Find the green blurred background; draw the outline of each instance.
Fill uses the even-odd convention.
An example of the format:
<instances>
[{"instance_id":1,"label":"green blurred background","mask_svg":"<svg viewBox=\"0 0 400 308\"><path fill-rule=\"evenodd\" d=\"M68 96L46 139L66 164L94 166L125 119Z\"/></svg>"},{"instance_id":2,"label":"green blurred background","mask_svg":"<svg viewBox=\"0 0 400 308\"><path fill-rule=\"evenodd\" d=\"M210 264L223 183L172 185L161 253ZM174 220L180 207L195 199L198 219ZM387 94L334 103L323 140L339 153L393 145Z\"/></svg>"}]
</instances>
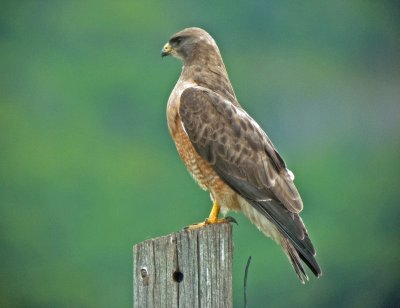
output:
<instances>
[{"instance_id":1,"label":"green blurred background","mask_svg":"<svg viewBox=\"0 0 400 308\"><path fill-rule=\"evenodd\" d=\"M207 216L211 205L208 194L198 188L181 163L167 129L165 116L166 102L180 72L181 64L173 58L160 59L160 50L171 34L187 26L200 26L210 32L218 43L240 102L267 132L296 176L296 182L305 203L303 217L318 251L318 258L324 273L321 279L301 285L280 248L264 236L240 214L234 214L240 225L234 227L234 307L242 307L244 266L249 255L254 258L249 270L248 293L250 307L390 307L400 304L399 230L400 129L400 6L398 1L239 1L234 4L230 1L78 1L2 1L0 16L0 307L130 307L132 302L132 246L141 241L176 231Z\"/></svg>"}]
</instances>

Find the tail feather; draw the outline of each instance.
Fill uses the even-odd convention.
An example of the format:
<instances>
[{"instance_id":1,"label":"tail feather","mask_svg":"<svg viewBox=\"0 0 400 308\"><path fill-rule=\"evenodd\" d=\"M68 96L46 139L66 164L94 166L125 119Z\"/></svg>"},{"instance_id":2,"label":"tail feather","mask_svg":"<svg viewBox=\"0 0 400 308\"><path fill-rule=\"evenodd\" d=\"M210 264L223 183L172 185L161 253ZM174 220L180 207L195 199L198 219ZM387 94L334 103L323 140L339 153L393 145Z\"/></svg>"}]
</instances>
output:
<instances>
[{"instance_id":1,"label":"tail feather","mask_svg":"<svg viewBox=\"0 0 400 308\"><path fill-rule=\"evenodd\" d=\"M254 201L248 200L251 206L260 213L275 227L279 234L274 236L271 232L260 225L260 219L255 219L255 214L248 215L251 220L266 234L282 245L284 250L288 257L295 271L302 283L308 280L308 278L302 265L302 261L307 265L316 277L320 277L322 273L315 257L316 253L304 224L300 217L297 213L293 213L287 210L282 204L275 200L261 201Z\"/></svg>"},{"instance_id":2,"label":"tail feather","mask_svg":"<svg viewBox=\"0 0 400 308\"><path fill-rule=\"evenodd\" d=\"M285 252L289 259L289 260L293 267L300 280L303 284L307 281L309 280L307 274L306 274L301 262L299 255L296 249L290 243L287 239L284 239L283 248Z\"/></svg>"}]
</instances>

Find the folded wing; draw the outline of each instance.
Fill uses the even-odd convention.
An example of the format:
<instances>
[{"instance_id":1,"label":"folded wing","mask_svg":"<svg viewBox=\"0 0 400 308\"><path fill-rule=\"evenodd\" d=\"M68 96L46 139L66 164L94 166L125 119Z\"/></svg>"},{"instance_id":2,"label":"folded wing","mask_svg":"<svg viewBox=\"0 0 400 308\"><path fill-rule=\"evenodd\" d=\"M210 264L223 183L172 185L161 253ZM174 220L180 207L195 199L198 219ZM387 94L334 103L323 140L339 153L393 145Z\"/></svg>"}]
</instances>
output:
<instances>
[{"instance_id":1,"label":"folded wing","mask_svg":"<svg viewBox=\"0 0 400 308\"><path fill-rule=\"evenodd\" d=\"M255 208L270 221L274 224L279 231L289 242L284 244L287 253L293 265L301 280L306 276L302 267L299 257L309 266L316 276L320 275L321 271L315 259L315 250L308 236L307 231L298 213L302 210L303 206L300 196L293 182L293 175L286 167L285 163L266 134L254 120L243 110L221 96L205 88L199 87L192 87L184 90L181 95L179 112L183 126L198 154L210 164L221 178L235 191L249 202Z\"/></svg>"}]
</instances>

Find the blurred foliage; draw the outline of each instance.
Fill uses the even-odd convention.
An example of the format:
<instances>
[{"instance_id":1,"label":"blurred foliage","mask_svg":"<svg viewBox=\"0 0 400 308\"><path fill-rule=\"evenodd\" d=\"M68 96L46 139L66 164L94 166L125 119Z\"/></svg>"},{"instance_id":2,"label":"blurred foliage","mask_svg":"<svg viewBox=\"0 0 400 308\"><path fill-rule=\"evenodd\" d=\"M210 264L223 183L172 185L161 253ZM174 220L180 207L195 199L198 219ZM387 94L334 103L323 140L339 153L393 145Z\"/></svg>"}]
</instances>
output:
<instances>
[{"instance_id":1,"label":"blurred foliage","mask_svg":"<svg viewBox=\"0 0 400 308\"><path fill-rule=\"evenodd\" d=\"M261 234L240 214L232 214L240 221L234 232L235 249L234 280L235 306L242 306L242 282L247 256L253 255L248 284L249 306L254 307L388 307L400 304L399 232L400 110L400 7L397 1L245 1L218 1L81 1L6 1L0 12L0 201L0 307L130 307L132 294L132 245L145 239L167 234L206 217L211 206L208 194L200 190L191 179L179 159L166 127L165 110L168 96L179 75L181 63L173 59L160 60L160 50L171 34L187 26L201 26L213 35L220 47L238 97L244 107L260 122L297 176L296 181L305 203L303 216L316 247L324 275L304 286L300 284L280 248Z\"/></svg>"}]
</instances>

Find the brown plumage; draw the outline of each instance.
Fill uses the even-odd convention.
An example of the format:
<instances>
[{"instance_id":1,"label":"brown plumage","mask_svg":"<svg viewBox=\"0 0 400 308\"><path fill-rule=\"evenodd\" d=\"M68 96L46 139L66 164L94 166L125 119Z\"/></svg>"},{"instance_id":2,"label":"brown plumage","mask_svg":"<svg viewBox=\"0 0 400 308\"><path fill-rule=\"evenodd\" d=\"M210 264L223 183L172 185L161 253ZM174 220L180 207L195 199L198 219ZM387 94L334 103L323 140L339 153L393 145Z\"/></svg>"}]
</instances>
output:
<instances>
[{"instance_id":1,"label":"brown plumage","mask_svg":"<svg viewBox=\"0 0 400 308\"><path fill-rule=\"evenodd\" d=\"M301 262L302 259L318 278L322 273L315 258L315 250L308 236L307 230L298 213L303 209L303 203L293 181L293 175L286 167L285 163L264 131L243 109L238 102L229 79L219 50L213 38L205 31L199 28L187 28L173 35L162 51L162 55L172 55L182 60L183 66L181 75L168 100L167 119L169 129L178 151L188 170L203 189L210 191L213 200L219 204L224 214L229 210L238 210L243 212L262 232L273 239L282 246L302 283L308 279Z\"/></svg>"}]
</instances>

